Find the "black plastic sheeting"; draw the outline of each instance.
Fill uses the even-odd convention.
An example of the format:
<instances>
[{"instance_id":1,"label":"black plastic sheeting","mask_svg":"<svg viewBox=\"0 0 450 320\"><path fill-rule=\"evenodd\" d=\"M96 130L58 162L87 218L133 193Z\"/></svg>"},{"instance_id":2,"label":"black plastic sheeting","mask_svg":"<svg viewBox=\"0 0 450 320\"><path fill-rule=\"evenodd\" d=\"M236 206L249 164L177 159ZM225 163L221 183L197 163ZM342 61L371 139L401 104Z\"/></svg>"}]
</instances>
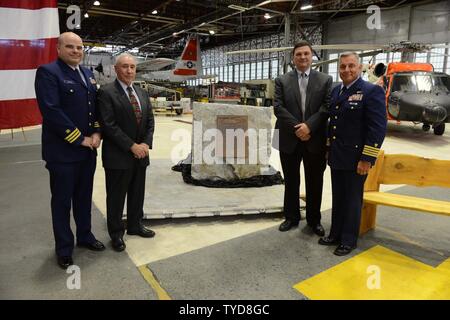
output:
<instances>
[{"instance_id":1,"label":"black plastic sheeting","mask_svg":"<svg viewBox=\"0 0 450 320\"><path fill-rule=\"evenodd\" d=\"M284 184L284 181L279 171L275 171L276 173L269 175L264 175L254 176L250 178L230 180L225 180L220 178L214 179L205 179L199 180L192 177L191 172L191 164L182 162L185 160L182 160L176 165L172 167L172 170L183 173L182 175L184 182L190 184L198 186L202 186L214 188L237 188L260 187L271 186L273 185Z\"/></svg>"}]
</instances>

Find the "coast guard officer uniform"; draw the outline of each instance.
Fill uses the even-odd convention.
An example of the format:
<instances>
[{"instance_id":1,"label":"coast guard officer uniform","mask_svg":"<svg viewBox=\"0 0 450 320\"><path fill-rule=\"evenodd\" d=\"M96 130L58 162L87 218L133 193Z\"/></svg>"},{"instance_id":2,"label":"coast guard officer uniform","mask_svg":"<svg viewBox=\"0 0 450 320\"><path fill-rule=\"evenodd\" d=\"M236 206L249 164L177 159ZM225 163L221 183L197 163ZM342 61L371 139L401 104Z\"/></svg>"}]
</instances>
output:
<instances>
[{"instance_id":1,"label":"coast guard officer uniform","mask_svg":"<svg viewBox=\"0 0 450 320\"><path fill-rule=\"evenodd\" d=\"M74 237L70 227L70 211L73 203L73 213L76 226L77 244L86 246L96 242L95 238L91 231L91 206L93 182L93 178L96 166L96 150L81 145L85 136L90 136L100 130L95 108L96 94L96 85L93 73L89 69L79 66L75 69L59 59L56 61L39 67L36 74L35 86L36 94L40 110L43 117L42 132L42 155L50 174L50 185L52 196L51 202L52 218L56 253L58 257L71 256L74 245Z\"/></svg>"},{"instance_id":2,"label":"coast guard officer uniform","mask_svg":"<svg viewBox=\"0 0 450 320\"><path fill-rule=\"evenodd\" d=\"M332 185L332 223L329 238L333 240L350 251L356 247L359 231L364 185L367 175L361 175L357 173L358 161L368 161L373 167L385 136L387 126L384 91L381 87L365 81L359 77L347 86L342 85L335 87L331 94L331 100L329 109L330 119L328 130L328 140L329 148L328 163L331 169Z\"/></svg>"}]
</instances>

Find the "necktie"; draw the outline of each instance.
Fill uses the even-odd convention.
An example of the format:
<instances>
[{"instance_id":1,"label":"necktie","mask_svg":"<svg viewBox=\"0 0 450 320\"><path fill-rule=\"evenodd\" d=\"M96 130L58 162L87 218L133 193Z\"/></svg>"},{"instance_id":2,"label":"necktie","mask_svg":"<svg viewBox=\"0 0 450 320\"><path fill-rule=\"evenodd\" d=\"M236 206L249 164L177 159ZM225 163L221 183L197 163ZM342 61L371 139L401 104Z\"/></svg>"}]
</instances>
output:
<instances>
[{"instance_id":1,"label":"necktie","mask_svg":"<svg viewBox=\"0 0 450 320\"><path fill-rule=\"evenodd\" d=\"M76 74L77 74L84 84L86 87L87 85L86 80L84 78L83 74L82 74L80 69L77 67L75 70Z\"/></svg>"},{"instance_id":2,"label":"necktie","mask_svg":"<svg viewBox=\"0 0 450 320\"><path fill-rule=\"evenodd\" d=\"M127 89L129 96L131 104L133 107L134 112L136 117L137 123L140 124L142 117L141 108L140 110L139 104L135 96L131 87L127 87Z\"/></svg>"},{"instance_id":3,"label":"necktie","mask_svg":"<svg viewBox=\"0 0 450 320\"><path fill-rule=\"evenodd\" d=\"M301 101L301 105L303 117L305 117L305 111L306 97L307 81L307 77L306 73L301 73L300 87Z\"/></svg>"},{"instance_id":4,"label":"necktie","mask_svg":"<svg viewBox=\"0 0 450 320\"><path fill-rule=\"evenodd\" d=\"M347 91L347 87L346 86L342 86L341 90L340 91L339 96L343 94Z\"/></svg>"}]
</instances>

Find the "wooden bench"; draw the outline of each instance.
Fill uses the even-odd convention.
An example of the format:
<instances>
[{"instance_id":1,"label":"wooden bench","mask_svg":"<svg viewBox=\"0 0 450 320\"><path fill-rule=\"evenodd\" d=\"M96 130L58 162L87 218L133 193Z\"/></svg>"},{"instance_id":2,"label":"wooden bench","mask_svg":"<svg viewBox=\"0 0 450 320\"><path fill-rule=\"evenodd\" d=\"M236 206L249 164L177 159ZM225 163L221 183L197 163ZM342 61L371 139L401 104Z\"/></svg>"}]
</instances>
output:
<instances>
[{"instance_id":1,"label":"wooden bench","mask_svg":"<svg viewBox=\"0 0 450 320\"><path fill-rule=\"evenodd\" d=\"M381 184L403 184L421 187L434 186L450 188L450 160L444 160L430 159L411 155L401 154L385 154L381 150L375 165L369 172L364 188L363 205L360 229L360 235L375 227L377 206L382 205L403 208L437 214L450 216L450 201L441 201L418 197L401 195L379 191Z\"/></svg>"}]
</instances>

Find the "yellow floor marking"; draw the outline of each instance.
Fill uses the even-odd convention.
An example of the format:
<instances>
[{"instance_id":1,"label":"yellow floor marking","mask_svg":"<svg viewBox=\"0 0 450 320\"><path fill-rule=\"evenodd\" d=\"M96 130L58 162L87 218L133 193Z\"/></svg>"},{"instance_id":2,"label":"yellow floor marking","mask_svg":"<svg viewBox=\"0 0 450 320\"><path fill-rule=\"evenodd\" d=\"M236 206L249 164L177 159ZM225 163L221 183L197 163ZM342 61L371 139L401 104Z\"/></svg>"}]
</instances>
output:
<instances>
[{"instance_id":1,"label":"yellow floor marking","mask_svg":"<svg viewBox=\"0 0 450 320\"><path fill-rule=\"evenodd\" d=\"M311 299L392 299L412 300L421 299L450 299L450 257L436 268L430 266L381 246L376 246L349 259L344 262L295 285L294 288L304 295Z\"/></svg>"},{"instance_id":2,"label":"yellow floor marking","mask_svg":"<svg viewBox=\"0 0 450 320\"><path fill-rule=\"evenodd\" d=\"M147 267L147 265L142 265L138 267L138 268L144 278L147 282L157 294L159 300L172 300L172 299L168 294L161 286L154 276L152 272Z\"/></svg>"}]
</instances>

